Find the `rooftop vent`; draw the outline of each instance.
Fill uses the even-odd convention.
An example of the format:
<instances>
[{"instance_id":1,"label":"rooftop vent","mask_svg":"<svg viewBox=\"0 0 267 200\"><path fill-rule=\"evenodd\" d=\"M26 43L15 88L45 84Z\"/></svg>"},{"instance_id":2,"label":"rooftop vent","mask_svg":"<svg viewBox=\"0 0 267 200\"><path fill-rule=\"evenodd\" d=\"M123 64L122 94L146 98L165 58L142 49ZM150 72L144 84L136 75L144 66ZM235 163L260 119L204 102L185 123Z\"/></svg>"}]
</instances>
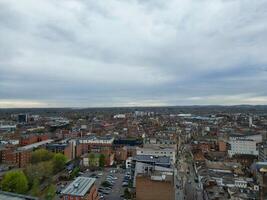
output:
<instances>
[{"instance_id":1,"label":"rooftop vent","mask_svg":"<svg viewBox=\"0 0 267 200\"><path fill-rule=\"evenodd\" d=\"M74 183L74 185L73 185L76 190L79 186L79 183Z\"/></svg>"}]
</instances>

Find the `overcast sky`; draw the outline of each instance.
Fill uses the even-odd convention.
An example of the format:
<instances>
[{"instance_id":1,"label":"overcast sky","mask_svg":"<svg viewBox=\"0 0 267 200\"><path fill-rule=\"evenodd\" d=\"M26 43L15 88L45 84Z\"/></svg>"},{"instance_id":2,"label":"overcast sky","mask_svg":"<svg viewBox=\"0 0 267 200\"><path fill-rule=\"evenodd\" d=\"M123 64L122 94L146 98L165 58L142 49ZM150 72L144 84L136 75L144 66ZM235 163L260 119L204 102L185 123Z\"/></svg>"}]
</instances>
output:
<instances>
[{"instance_id":1,"label":"overcast sky","mask_svg":"<svg viewBox=\"0 0 267 200\"><path fill-rule=\"evenodd\" d=\"M145 106L221 104L225 105L240 104L267 104L267 0L107 0L103 1L99 0L0 0L0 107L83 107L106 106Z\"/></svg>"}]
</instances>

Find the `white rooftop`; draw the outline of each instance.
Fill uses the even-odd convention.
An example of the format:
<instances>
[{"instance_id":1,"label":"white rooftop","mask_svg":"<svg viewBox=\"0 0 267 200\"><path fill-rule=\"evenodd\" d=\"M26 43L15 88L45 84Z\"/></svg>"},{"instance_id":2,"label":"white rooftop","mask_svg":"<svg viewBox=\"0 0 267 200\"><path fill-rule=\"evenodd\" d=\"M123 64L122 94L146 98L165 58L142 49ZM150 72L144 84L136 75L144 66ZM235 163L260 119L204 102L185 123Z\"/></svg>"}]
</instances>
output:
<instances>
[{"instance_id":1,"label":"white rooftop","mask_svg":"<svg viewBox=\"0 0 267 200\"><path fill-rule=\"evenodd\" d=\"M85 196L91 188L95 182L96 180L95 178L83 177L78 177L60 193L73 196Z\"/></svg>"},{"instance_id":2,"label":"white rooftop","mask_svg":"<svg viewBox=\"0 0 267 200\"><path fill-rule=\"evenodd\" d=\"M46 140L39 142L28 145L21 147L18 148L19 151L28 150L35 148L36 148L45 144L47 144L52 142L55 140L49 139L47 140Z\"/></svg>"}]
</instances>

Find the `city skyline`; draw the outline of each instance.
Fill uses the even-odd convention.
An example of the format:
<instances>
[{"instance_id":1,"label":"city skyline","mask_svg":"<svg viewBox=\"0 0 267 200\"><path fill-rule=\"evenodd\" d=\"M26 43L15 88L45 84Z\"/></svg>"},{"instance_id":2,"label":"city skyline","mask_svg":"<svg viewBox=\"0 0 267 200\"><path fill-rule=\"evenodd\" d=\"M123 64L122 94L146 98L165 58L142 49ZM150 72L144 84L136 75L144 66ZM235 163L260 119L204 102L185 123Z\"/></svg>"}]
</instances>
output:
<instances>
[{"instance_id":1,"label":"city skyline","mask_svg":"<svg viewBox=\"0 0 267 200\"><path fill-rule=\"evenodd\" d=\"M213 0L197 1L193 0L149 1L140 1L136 0L126 1L111 0L106 2L94 1L55 1L49 0L36 2L32 0L26 1L2 0L0 6L0 108L33 107L108 107L131 106L165 106L188 105L208 105L267 104L267 58L265 54L267 50L267 14L266 10L267 4L265 0L252 1L245 0L225 1Z\"/></svg>"}]
</instances>

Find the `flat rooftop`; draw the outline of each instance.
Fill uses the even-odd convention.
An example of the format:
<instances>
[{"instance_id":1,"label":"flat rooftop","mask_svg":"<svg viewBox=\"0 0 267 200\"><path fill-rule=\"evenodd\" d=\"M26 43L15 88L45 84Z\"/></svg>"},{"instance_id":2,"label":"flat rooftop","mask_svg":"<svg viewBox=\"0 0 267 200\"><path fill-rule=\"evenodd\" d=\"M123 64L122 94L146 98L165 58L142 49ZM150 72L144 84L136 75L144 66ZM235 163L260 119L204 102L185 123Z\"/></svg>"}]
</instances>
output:
<instances>
[{"instance_id":1,"label":"flat rooftop","mask_svg":"<svg viewBox=\"0 0 267 200\"><path fill-rule=\"evenodd\" d=\"M0 192L0 200L38 200L38 198L34 197L27 196L14 193L7 192L1 191Z\"/></svg>"},{"instance_id":2,"label":"flat rooftop","mask_svg":"<svg viewBox=\"0 0 267 200\"><path fill-rule=\"evenodd\" d=\"M46 140L39 142L28 145L21 147L18 148L18 151L29 150L34 149L32 148L36 148L43 145L53 142L55 140L49 139L47 140Z\"/></svg>"},{"instance_id":3,"label":"flat rooftop","mask_svg":"<svg viewBox=\"0 0 267 200\"><path fill-rule=\"evenodd\" d=\"M166 156L158 156L142 155L136 155L133 159L140 162L148 162L158 164L170 164L170 158Z\"/></svg>"},{"instance_id":4,"label":"flat rooftop","mask_svg":"<svg viewBox=\"0 0 267 200\"><path fill-rule=\"evenodd\" d=\"M82 197L86 195L86 194L91 188L95 182L96 180L95 178L83 177L77 177L74 181L67 186L61 193L62 194L64 194L74 196L80 196Z\"/></svg>"}]
</instances>

